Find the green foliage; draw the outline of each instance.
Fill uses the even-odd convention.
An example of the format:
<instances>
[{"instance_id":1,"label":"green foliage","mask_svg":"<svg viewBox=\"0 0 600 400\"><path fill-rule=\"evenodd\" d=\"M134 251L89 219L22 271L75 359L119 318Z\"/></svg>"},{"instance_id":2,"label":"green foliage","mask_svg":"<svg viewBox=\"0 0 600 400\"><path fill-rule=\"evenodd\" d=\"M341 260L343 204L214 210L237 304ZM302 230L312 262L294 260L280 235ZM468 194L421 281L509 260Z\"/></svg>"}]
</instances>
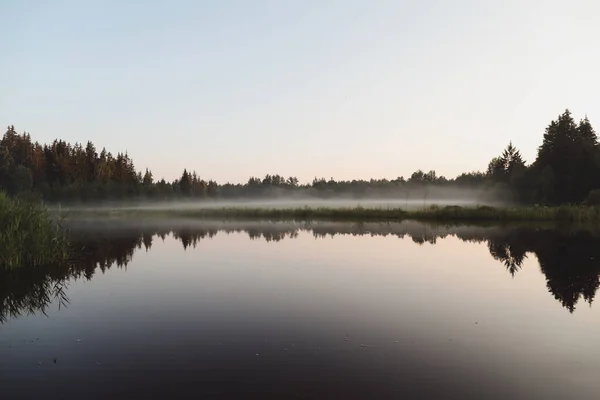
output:
<instances>
[{"instance_id":1,"label":"green foliage","mask_svg":"<svg viewBox=\"0 0 600 400\"><path fill-rule=\"evenodd\" d=\"M540 206L518 207L493 207L489 206L467 207L459 207L455 206L439 207L434 206L426 209L414 211L409 213L408 218L420 220L453 221L488 221L492 222L543 221L591 222L600 221L600 212L597 210L580 206L571 206L549 207Z\"/></svg>"},{"instance_id":2,"label":"green foliage","mask_svg":"<svg viewBox=\"0 0 600 400\"><path fill-rule=\"evenodd\" d=\"M103 149L99 155L93 143L88 142L85 148L80 144L71 145L59 139L46 146L32 141L29 133L17 134L14 127L10 126L0 142L0 187L11 196L14 196L34 190L42 195L44 199L52 201L77 198L81 200L110 198L121 198L138 194L141 180L136 172L132 161L127 154L119 153L115 156Z\"/></svg>"},{"instance_id":3,"label":"green foliage","mask_svg":"<svg viewBox=\"0 0 600 400\"><path fill-rule=\"evenodd\" d=\"M68 258L68 250L66 238L60 228L52 221L48 212L37 203L20 199L10 199L5 194L0 192L0 233L0 269L13 269L25 266L37 266L63 262Z\"/></svg>"},{"instance_id":4,"label":"green foliage","mask_svg":"<svg viewBox=\"0 0 600 400\"><path fill-rule=\"evenodd\" d=\"M474 207L446 206L442 207L436 205L413 210L407 210L400 208L354 207L304 207L294 208L234 207L160 210L144 209L131 210L107 209L89 211L84 209L71 211L71 216L96 216L117 218L121 217L134 218L146 218L163 217L167 218L226 219L248 219L306 221L314 220L385 221L397 221L408 220L450 222L528 222L532 221L545 222L600 222L600 208L566 205L558 207L535 206L507 207L478 206Z\"/></svg>"}]
</instances>

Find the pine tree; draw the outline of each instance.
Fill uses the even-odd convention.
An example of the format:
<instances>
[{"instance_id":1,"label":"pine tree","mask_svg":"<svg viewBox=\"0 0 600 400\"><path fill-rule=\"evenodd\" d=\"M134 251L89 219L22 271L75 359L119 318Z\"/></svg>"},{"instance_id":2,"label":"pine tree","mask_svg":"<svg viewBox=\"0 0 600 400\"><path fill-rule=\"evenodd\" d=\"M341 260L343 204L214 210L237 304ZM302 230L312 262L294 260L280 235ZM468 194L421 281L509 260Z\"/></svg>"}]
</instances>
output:
<instances>
[{"instance_id":1,"label":"pine tree","mask_svg":"<svg viewBox=\"0 0 600 400\"><path fill-rule=\"evenodd\" d=\"M576 142L579 136L577 126L574 121L568 108L564 113L560 115L556 121L552 121L546 130L542 144L538 150L538 157L535 162L536 167L540 172L549 166L553 172L553 181L554 187L552 191L552 200L546 196L546 201L553 203L571 202L576 201L579 196L573 191L577 181L573 167L577 162L578 154ZM544 191L548 192L547 187Z\"/></svg>"},{"instance_id":2,"label":"pine tree","mask_svg":"<svg viewBox=\"0 0 600 400\"><path fill-rule=\"evenodd\" d=\"M184 171L180 180L179 183L180 190L183 195L189 196L191 191L191 180L190 176L187 171L187 169L184 169Z\"/></svg>"},{"instance_id":3,"label":"pine tree","mask_svg":"<svg viewBox=\"0 0 600 400\"><path fill-rule=\"evenodd\" d=\"M579 125L577 127L577 131L576 140L581 142L586 145L594 147L598 146L598 138L595 131L592 126L586 114L584 119L580 121Z\"/></svg>"},{"instance_id":4,"label":"pine tree","mask_svg":"<svg viewBox=\"0 0 600 400\"><path fill-rule=\"evenodd\" d=\"M520 171L525 168L525 162L522 157L519 150L517 150L510 141L509 144L505 150L504 150L501 158L504 164L504 170L506 175L510 178L516 173Z\"/></svg>"},{"instance_id":5,"label":"pine tree","mask_svg":"<svg viewBox=\"0 0 600 400\"><path fill-rule=\"evenodd\" d=\"M151 172L150 172L148 168L146 168L145 173L142 180L143 185L147 187L152 186L153 182L153 176Z\"/></svg>"},{"instance_id":6,"label":"pine tree","mask_svg":"<svg viewBox=\"0 0 600 400\"><path fill-rule=\"evenodd\" d=\"M213 181L214 180L209 180L206 190L207 192L207 196L211 198L216 198L218 195L218 186L217 182Z\"/></svg>"}]
</instances>

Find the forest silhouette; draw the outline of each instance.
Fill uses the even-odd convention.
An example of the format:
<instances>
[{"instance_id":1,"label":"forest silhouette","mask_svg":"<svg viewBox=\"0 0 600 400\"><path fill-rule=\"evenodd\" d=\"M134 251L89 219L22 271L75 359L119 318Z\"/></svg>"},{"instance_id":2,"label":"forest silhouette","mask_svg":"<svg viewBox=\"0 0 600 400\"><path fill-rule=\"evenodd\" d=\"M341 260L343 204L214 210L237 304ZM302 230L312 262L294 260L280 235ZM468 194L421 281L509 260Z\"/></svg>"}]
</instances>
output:
<instances>
[{"instance_id":1,"label":"forest silhouette","mask_svg":"<svg viewBox=\"0 0 600 400\"><path fill-rule=\"evenodd\" d=\"M246 183L218 183L211 179L204 179L197 172L185 169L179 178L169 183L165 179L155 180L152 170L137 171L133 161L126 153L119 152L115 155L103 148L99 153L95 144L70 144L58 139L49 144L34 142L28 133L18 134L13 125L9 126L0 143L0 189L13 196L32 196L50 202L84 202L116 200L219 199L293 197L299 195L321 198L333 198L346 196L354 198L390 198L399 199L430 198L443 199L445 191L436 190L442 188L471 189L475 200L495 199L530 204L600 204L600 149L597 136L587 117L576 123L568 109L547 125L535 160L528 164L511 142L499 155L491 160L484 171L466 172L449 179L433 171L418 170L405 178L337 181L333 179L317 178L308 183L300 183L297 177L285 177L278 174L267 174L264 178L250 177Z\"/></svg>"},{"instance_id":2,"label":"forest silhouette","mask_svg":"<svg viewBox=\"0 0 600 400\"><path fill-rule=\"evenodd\" d=\"M570 227L561 230L551 225L545 228L525 226L502 227L498 226L448 226L420 224L415 222L393 223L269 223L241 222L181 225L174 229L161 222L147 222L135 225L124 221L112 223L90 220L86 223L77 222L70 229L74 251L69 263L43 268L26 267L15 270L0 270L0 323L24 315L45 311L54 300L61 306L68 306L69 300L66 287L70 281L81 279L92 280L97 272L103 273L110 268L126 268L133 258L136 251L150 250L155 241L171 236L180 241L185 251L196 247L201 241L210 239L219 234L246 233L251 240L263 240L274 243L297 238L301 232L308 232L318 239L340 235L394 236L400 238L408 238L420 245L428 243L434 245L440 239L452 236L466 242L486 243L491 256L513 276L519 273L526 258L533 255L539 262L540 269L546 279L548 292L565 308L573 314L580 300L592 304L600 284L600 231Z\"/></svg>"}]
</instances>

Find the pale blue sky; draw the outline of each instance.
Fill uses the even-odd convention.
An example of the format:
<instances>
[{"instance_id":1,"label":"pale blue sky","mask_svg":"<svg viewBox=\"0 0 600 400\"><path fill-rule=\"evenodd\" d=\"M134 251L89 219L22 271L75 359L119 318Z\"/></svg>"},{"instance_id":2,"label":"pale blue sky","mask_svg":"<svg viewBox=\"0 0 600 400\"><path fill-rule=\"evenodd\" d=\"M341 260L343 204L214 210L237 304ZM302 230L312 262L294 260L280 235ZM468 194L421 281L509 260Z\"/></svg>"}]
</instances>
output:
<instances>
[{"instance_id":1,"label":"pale blue sky","mask_svg":"<svg viewBox=\"0 0 600 400\"><path fill-rule=\"evenodd\" d=\"M139 170L149 166L157 178L175 179L185 167L196 170L203 178L244 183L250 175L277 173L307 181L318 175L340 179L407 176L419 167L448 176L482 168L512 140L529 162L534 158L546 124L569 106L578 120L586 114L600 128L600 54L597 49L600 38L600 2L594 0L554 1L529 0L525 1L278 0L195 0L55 0L0 0L0 124L27 131L43 143L58 137L72 142L92 140L99 148L129 152Z\"/></svg>"}]
</instances>

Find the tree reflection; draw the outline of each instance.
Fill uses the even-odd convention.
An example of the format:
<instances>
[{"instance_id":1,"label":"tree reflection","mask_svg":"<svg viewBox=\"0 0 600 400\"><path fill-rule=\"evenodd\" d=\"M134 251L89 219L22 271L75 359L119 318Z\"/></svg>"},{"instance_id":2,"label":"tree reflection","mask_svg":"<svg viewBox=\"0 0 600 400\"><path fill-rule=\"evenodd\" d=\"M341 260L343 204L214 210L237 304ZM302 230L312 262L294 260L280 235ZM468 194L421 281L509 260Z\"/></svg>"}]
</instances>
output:
<instances>
[{"instance_id":1,"label":"tree reflection","mask_svg":"<svg viewBox=\"0 0 600 400\"><path fill-rule=\"evenodd\" d=\"M548 230L540 233L531 238L532 245L539 261L540 267L546 278L548 289L560 303L572 313L581 297L591 305L594 299L597 290L600 285L599 278L600 262L600 249L598 237L587 232L577 232L566 235L562 235L557 232Z\"/></svg>"},{"instance_id":2,"label":"tree reflection","mask_svg":"<svg viewBox=\"0 0 600 400\"><path fill-rule=\"evenodd\" d=\"M554 227L493 227L438 226L407 222L399 223L244 223L240 222L182 226L174 229L159 225L148 224L136 226L111 222L102 228L93 223L70 227L73 250L73 257L67 265L44 268L24 268L12 271L0 271L0 323L12 318L38 312L44 313L53 302L60 307L68 306L67 289L69 282L78 279L91 280L97 272L103 273L110 268L127 268L137 250L149 251L157 239L163 239L170 236L180 242L185 250L195 248L202 240L209 240L219 234L245 234L252 240L264 240L271 243L297 238L301 232L311 233L316 239L331 238L337 235L409 237L413 242L420 245L425 243L436 244L438 240L452 236L466 242L485 243L493 259L498 260L513 277L521 270L529 254L533 254L539 262L539 266L546 279L548 291L570 312L574 312L578 303L581 299L591 305L600 285L600 233L584 229L558 229Z\"/></svg>"},{"instance_id":3,"label":"tree reflection","mask_svg":"<svg viewBox=\"0 0 600 400\"><path fill-rule=\"evenodd\" d=\"M499 237L490 237L487 241L487 245L490 253L493 258L503 263L509 273L514 277L515 273L521 269L525 259L527 258L526 252L529 250L522 239L522 232L515 230L513 231L508 231Z\"/></svg>"}]
</instances>

